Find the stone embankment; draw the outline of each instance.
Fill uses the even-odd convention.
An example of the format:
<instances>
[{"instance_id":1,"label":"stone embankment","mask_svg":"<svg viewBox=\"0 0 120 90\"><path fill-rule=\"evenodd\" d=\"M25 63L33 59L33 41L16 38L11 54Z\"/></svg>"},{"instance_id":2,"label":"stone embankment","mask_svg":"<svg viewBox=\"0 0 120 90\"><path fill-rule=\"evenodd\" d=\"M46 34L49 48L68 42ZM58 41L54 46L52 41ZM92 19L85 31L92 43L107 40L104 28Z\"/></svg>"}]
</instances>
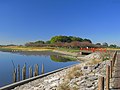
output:
<instances>
[{"instance_id":1,"label":"stone embankment","mask_svg":"<svg viewBox=\"0 0 120 90\"><path fill-rule=\"evenodd\" d=\"M109 60L107 61L105 61L97 63L98 64L93 64L89 61L84 62L76 65L67 69L65 69L61 71L47 76L30 82L20 86L18 86L11 90L97 90L98 84L98 78L100 75L105 76L105 70L106 64L110 64ZM99 59L101 58L99 53L95 53L93 54L92 55L91 53L91 57L89 56L84 57L86 58L91 58L92 57ZM75 72L74 71L78 73L74 74L76 76L70 77L70 75L71 75ZM73 70L75 70L71 72L73 73L70 73L72 69ZM74 68L76 67L77 69Z\"/></svg>"}]
</instances>

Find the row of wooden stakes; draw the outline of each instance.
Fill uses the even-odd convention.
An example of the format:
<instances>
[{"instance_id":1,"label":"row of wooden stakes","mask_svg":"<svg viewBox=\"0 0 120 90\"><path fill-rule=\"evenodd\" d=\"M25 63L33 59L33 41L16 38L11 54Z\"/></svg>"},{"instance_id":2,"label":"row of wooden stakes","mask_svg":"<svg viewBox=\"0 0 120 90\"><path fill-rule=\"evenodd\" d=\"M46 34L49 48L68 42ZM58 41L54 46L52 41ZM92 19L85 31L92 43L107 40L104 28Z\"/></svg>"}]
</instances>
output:
<instances>
[{"instance_id":1,"label":"row of wooden stakes","mask_svg":"<svg viewBox=\"0 0 120 90\"><path fill-rule=\"evenodd\" d=\"M110 79L112 78L112 74L115 61L116 60L117 52L115 52L115 53L112 60L110 61L110 65L106 65L106 79L105 81L103 76L99 76L98 83L98 90L105 90L110 90ZM105 88L105 83L106 85L106 89Z\"/></svg>"},{"instance_id":2,"label":"row of wooden stakes","mask_svg":"<svg viewBox=\"0 0 120 90\"><path fill-rule=\"evenodd\" d=\"M19 81L20 81L20 75L21 69L20 71L20 66L19 64L17 69L15 68L14 67L13 74L13 83ZM39 65L37 63L34 67L34 72L31 66L29 68L29 78L33 77L34 76L38 76L39 74ZM23 80L27 79L26 72L26 65L25 63L22 69L22 80ZM41 74L44 74L44 64L42 64L42 69Z\"/></svg>"}]
</instances>

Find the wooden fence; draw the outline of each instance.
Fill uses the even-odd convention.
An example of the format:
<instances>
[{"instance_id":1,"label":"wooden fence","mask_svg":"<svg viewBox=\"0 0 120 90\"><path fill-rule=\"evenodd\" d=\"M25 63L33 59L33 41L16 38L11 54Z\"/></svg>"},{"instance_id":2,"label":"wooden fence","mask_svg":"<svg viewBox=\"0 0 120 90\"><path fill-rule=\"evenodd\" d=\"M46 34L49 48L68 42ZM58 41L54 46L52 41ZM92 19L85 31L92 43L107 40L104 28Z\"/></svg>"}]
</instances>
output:
<instances>
[{"instance_id":1,"label":"wooden fence","mask_svg":"<svg viewBox=\"0 0 120 90\"><path fill-rule=\"evenodd\" d=\"M98 90L110 90L110 80L112 77L113 68L114 66L117 55L117 51L116 51L113 56L112 60L110 61L110 65L106 65L106 80L103 76L99 76L98 83ZM105 89L105 85L106 83L106 87Z\"/></svg>"},{"instance_id":2,"label":"wooden fence","mask_svg":"<svg viewBox=\"0 0 120 90\"><path fill-rule=\"evenodd\" d=\"M21 71L20 66L19 64L17 69L15 68L14 67L13 74L13 83L18 81L27 79L26 72L26 65L25 63ZM29 77L27 78L35 77L33 76L38 76L39 74L39 65L37 63L34 67L34 71L30 65L29 70ZM42 64L42 69L41 74L44 74L44 64ZM20 79L20 74L22 74L22 79Z\"/></svg>"}]
</instances>

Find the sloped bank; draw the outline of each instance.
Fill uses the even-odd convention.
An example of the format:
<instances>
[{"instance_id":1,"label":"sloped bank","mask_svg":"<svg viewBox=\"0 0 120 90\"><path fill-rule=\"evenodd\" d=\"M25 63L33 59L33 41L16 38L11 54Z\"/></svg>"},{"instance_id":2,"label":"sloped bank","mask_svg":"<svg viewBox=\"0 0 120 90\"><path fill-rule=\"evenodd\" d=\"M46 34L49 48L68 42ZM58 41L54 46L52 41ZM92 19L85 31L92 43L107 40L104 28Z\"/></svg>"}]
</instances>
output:
<instances>
[{"instance_id":1,"label":"sloped bank","mask_svg":"<svg viewBox=\"0 0 120 90\"><path fill-rule=\"evenodd\" d=\"M109 61L100 62L98 61L93 63L93 60L91 63L92 57L93 58L96 59L101 59L100 53L94 53L92 54L87 56L81 59L83 59L88 61L86 61L80 64L75 65L72 67L67 68L69 69L64 69L58 72L48 75L47 76L42 78L38 78L38 79L25 84L20 86L18 86L11 90L97 90L98 81L98 77L99 75L103 75L103 76L105 75L105 71L106 63L109 64ZM86 59L91 59L91 60L89 60ZM80 58L79 56L78 58Z\"/></svg>"}]
</instances>

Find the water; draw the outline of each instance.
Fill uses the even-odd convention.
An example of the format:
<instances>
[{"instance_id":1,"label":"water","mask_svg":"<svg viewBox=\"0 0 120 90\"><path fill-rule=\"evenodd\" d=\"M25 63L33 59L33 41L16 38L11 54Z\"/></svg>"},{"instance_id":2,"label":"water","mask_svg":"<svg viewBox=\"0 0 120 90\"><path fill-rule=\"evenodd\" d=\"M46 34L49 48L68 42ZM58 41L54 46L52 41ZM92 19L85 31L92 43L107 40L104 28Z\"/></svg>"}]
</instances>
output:
<instances>
[{"instance_id":1,"label":"water","mask_svg":"<svg viewBox=\"0 0 120 90\"><path fill-rule=\"evenodd\" d=\"M19 63L21 69L26 62L27 68L27 78L28 76L28 67L31 66L32 66L33 69L34 67L34 65L37 64L39 65L39 73L41 73L41 67L44 62L45 69L45 73L48 72L61 68L63 68L63 67L78 63L80 62L74 61L69 61L69 59L66 59L61 57L56 54L52 53L53 54L49 53L43 53L37 54L36 52L32 53L16 53L4 52L0 52L0 87L10 84L13 82L12 76L13 68L14 68L12 62L13 61L16 68L17 68L17 67Z\"/></svg>"}]
</instances>

